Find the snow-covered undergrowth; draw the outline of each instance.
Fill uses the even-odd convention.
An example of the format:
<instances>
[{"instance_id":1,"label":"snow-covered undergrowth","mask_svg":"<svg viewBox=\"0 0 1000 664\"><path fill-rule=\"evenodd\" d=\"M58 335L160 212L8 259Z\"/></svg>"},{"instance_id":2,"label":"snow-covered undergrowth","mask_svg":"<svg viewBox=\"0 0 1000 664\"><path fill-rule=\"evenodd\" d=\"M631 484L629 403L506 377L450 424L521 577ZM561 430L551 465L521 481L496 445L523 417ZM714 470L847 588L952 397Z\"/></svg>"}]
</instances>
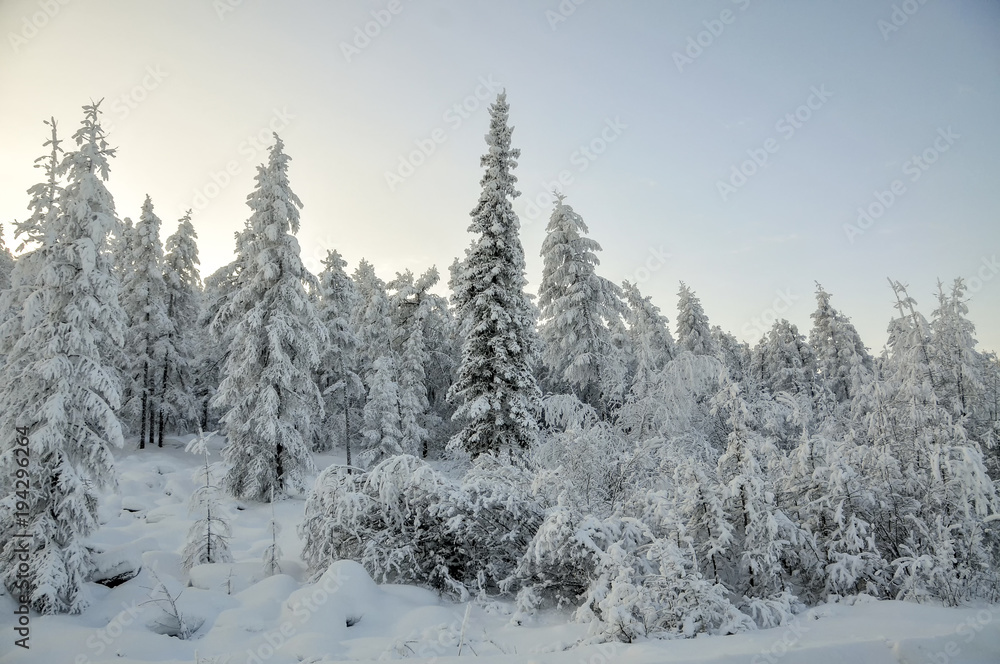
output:
<instances>
[{"instance_id":1,"label":"snow-covered undergrowth","mask_svg":"<svg viewBox=\"0 0 1000 664\"><path fill-rule=\"evenodd\" d=\"M359 563L348 560L333 562L317 577L310 579L297 530L303 519L305 497L289 497L270 505L220 497L218 516L231 525L228 547L234 561L183 568L183 554L192 524L201 516L188 510L204 473L204 457L184 451L185 439L168 438L164 449L127 451L118 455L119 486L101 496L100 529L90 540L105 584L89 583L92 605L81 615L32 616L30 650L12 647L15 603L6 594L0 597L1 662L74 663L187 662L296 664L300 662L409 660L428 662L468 656L484 662L553 664L587 662L637 664L647 662L995 662L1000 660L1000 607L942 608L938 606L866 599L816 606L777 628L683 640L638 639L633 643L593 643L587 622L574 619L570 610L550 608L525 616L514 601L478 600L454 601L428 588L375 582ZM378 558L404 576L407 562L399 551L375 550L377 543L358 553ZM264 555L276 543L281 552L278 574L269 574ZM468 503L487 507L502 496L480 495ZM218 463L221 439L210 441L210 464ZM342 460L322 455L316 459L320 468ZM462 483L467 492L475 488L475 474ZM275 536L270 525L272 518L282 526ZM472 585L453 569L454 580ZM503 551L494 551L494 561L504 560Z\"/></svg>"}]
</instances>

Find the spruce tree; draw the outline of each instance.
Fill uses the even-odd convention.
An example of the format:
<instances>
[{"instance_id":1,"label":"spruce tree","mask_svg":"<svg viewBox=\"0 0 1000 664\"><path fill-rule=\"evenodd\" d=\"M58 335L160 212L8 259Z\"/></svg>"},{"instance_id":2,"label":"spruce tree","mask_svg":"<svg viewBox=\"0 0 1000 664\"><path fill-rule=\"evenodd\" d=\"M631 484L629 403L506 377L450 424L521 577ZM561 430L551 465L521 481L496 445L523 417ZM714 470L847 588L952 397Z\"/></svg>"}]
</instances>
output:
<instances>
[{"instance_id":1,"label":"spruce tree","mask_svg":"<svg viewBox=\"0 0 1000 664\"><path fill-rule=\"evenodd\" d=\"M612 337L626 312L622 291L617 285L597 274L599 244L585 235L588 229L582 217L566 204L562 195L556 194L557 201L546 230L547 234L542 244L543 271L539 289L539 335L543 343L542 359L552 386L558 390L570 389L584 402L605 414L609 411L611 400L624 394L625 360L620 344Z\"/></svg>"},{"instance_id":2,"label":"spruce tree","mask_svg":"<svg viewBox=\"0 0 1000 664\"><path fill-rule=\"evenodd\" d=\"M335 431L340 432L339 439L343 441L348 468L352 463L352 441L355 437L355 431L360 429L357 419L351 420L358 402L364 395L364 386L357 371L359 340L351 316L358 296L355 284L345 272L346 261L335 251L329 251L323 262L324 268L319 277L320 300L318 314L325 325L329 340L321 362L319 379L325 405L325 438L320 439L322 449L330 449Z\"/></svg>"},{"instance_id":3,"label":"spruce tree","mask_svg":"<svg viewBox=\"0 0 1000 664\"><path fill-rule=\"evenodd\" d=\"M115 484L111 447L122 447L122 432L116 413L120 398L120 380L104 349L121 346L124 316L118 300L120 285L112 269L109 239L117 225L113 199L105 184L114 150L108 146L100 122L99 104L85 105L82 126L73 136L78 149L65 154L55 175L67 178L56 200L38 203L39 218L23 230L28 239L41 240L34 290L22 306L22 334L15 339L3 338L9 349L0 384L0 466L3 470L0 491L0 575L12 596L26 596L31 607L42 613L79 613L89 604L84 583L94 570L87 539L97 528L97 490ZM18 489L16 480L30 477L30 489Z\"/></svg>"},{"instance_id":4,"label":"spruce tree","mask_svg":"<svg viewBox=\"0 0 1000 664\"><path fill-rule=\"evenodd\" d=\"M689 351L697 355L714 355L716 350L708 319L703 310L700 300L685 283L681 282L679 292L678 311L676 336L679 349Z\"/></svg>"},{"instance_id":5,"label":"spruce tree","mask_svg":"<svg viewBox=\"0 0 1000 664\"><path fill-rule=\"evenodd\" d=\"M415 451L404 449L398 382L398 370L394 352L390 351L375 360L370 378L370 389L364 409L364 423L363 434L365 447L360 456L366 467L371 467L388 457L405 453L411 454Z\"/></svg>"},{"instance_id":6,"label":"spruce tree","mask_svg":"<svg viewBox=\"0 0 1000 664\"><path fill-rule=\"evenodd\" d=\"M165 339L159 388L158 437L161 443L165 426L169 424L175 431L196 423L198 414L198 405L195 390L195 364L201 289L198 250L196 242L197 235L191 222L191 215L189 210L179 222L177 231L166 239L163 275L165 287L166 312L170 325Z\"/></svg>"},{"instance_id":7,"label":"spruce tree","mask_svg":"<svg viewBox=\"0 0 1000 664\"><path fill-rule=\"evenodd\" d=\"M295 234L299 229L300 201L290 188L287 173L289 158L283 151L283 143L276 134L267 165L258 167L255 189L247 199L252 213L237 243L240 265L231 295L215 319L232 321L232 334L215 403L226 412L221 419L227 442L222 454L230 466L223 482L233 497L264 501L302 486L303 475L314 468L310 448L314 428L323 418L323 400L312 374L319 364L321 350L327 343L327 334L305 287L315 287L315 278L304 268Z\"/></svg>"},{"instance_id":8,"label":"spruce tree","mask_svg":"<svg viewBox=\"0 0 1000 664\"><path fill-rule=\"evenodd\" d=\"M154 212L151 198L147 195L143 204L140 218L132 233L131 269L126 272L127 281L123 285L123 306L128 317L129 328L127 333L126 354L128 371L126 375L124 411L139 432L139 449L156 443L161 377L168 336L174 331L167 309L167 293L163 275L163 250L160 240L161 221Z\"/></svg>"},{"instance_id":9,"label":"spruce tree","mask_svg":"<svg viewBox=\"0 0 1000 664\"><path fill-rule=\"evenodd\" d=\"M850 403L863 391L872 378L873 360L851 321L830 304L830 294L817 284L817 308L811 315L813 325L808 339L815 356L817 380L830 392L839 403Z\"/></svg>"},{"instance_id":10,"label":"spruce tree","mask_svg":"<svg viewBox=\"0 0 1000 664\"><path fill-rule=\"evenodd\" d=\"M365 381L366 386L370 387L369 378L373 371L373 363L390 348L394 334L389 302L385 282L378 277L372 264L362 258L353 275L358 296L355 300L352 316L352 322L359 341L358 357L359 361L359 373Z\"/></svg>"},{"instance_id":11,"label":"spruce tree","mask_svg":"<svg viewBox=\"0 0 1000 664\"><path fill-rule=\"evenodd\" d=\"M512 128L508 124L509 106L504 92L490 107L490 130L486 137L488 152L480 159L485 171L479 202L471 214L473 221L469 228L474 237L458 276L455 290L457 314L463 337L462 360L449 396L458 406L453 418L464 425L452 442L475 458L484 453L497 454L530 448L537 440L540 394L533 371L538 345L534 328L534 310L524 291L526 281L523 249L519 237L519 221L512 207L512 199L520 193L515 189L516 178L512 172L521 151L511 147Z\"/></svg>"}]
</instances>

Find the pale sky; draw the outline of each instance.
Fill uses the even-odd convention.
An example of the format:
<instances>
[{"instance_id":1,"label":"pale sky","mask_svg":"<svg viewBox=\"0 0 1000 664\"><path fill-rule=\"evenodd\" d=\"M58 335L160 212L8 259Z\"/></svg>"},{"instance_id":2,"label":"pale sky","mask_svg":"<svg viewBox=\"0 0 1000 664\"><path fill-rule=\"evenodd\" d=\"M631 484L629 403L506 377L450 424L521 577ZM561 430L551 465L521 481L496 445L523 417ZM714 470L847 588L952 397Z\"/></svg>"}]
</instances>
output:
<instances>
[{"instance_id":1,"label":"pale sky","mask_svg":"<svg viewBox=\"0 0 1000 664\"><path fill-rule=\"evenodd\" d=\"M885 277L903 281L929 318L938 279L967 278L972 288L970 307L982 347L1000 350L1000 122L1000 2L903 0L647 2L549 0L538 2L175 0L0 0L0 222L26 216L27 188L42 177L32 166L48 133L42 120L54 115L67 139L81 122L81 105L103 97L111 143L118 148L109 183L120 216L137 218L144 195L151 195L167 236L185 209L193 206L204 276L232 259L233 236L248 216L245 200L275 128L286 143L292 187L304 202L300 239L306 264L315 272L328 249L339 249L353 269L364 256L384 279L436 265L446 280L448 264L469 245L469 213L478 201L488 102L506 87L520 160L518 210L532 291L541 275L540 247L551 208L543 194L562 178L562 189L603 247L601 273L614 281L635 280L673 322L680 279L696 290L711 321L754 343L777 314L808 332L818 280L876 353L883 346L893 298Z\"/></svg>"}]
</instances>

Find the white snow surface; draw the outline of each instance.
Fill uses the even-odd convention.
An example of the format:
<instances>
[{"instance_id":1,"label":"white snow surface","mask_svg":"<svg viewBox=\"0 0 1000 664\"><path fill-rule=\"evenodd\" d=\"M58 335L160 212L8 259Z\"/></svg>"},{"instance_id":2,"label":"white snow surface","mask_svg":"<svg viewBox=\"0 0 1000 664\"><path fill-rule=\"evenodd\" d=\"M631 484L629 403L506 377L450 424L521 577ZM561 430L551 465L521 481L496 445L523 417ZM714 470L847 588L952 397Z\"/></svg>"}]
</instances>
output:
<instances>
[{"instance_id":1,"label":"white snow surface","mask_svg":"<svg viewBox=\"0 0 1000 664\"><path fill-rule=\"evenodd\" d=\"M485 664L642 664L686 662L761 664L999 663L1000 659L1000 605L956 608L867 599L823 605L802 613L792 625L736 635L624 643L584 644L586 625L570 622L568 612L546 611L530 624L511 625L512 602L454 603L420 587L375 584L358 563L339 560L316 583L308 583L296 527L302 518L304 495L276 502L274 513L281 525L282 574L266 577L260 557L270 542L271 505L224 499L223 506L234 530L230 547L236 562L197 566L185 573L180 557L193 516L187 513L202 455L183 452L188 438L166 438L164 449L131 450L117 454L118 489L101 497L101 528L92 538L100 568L109 576L141 567L138 576L112 589L90 583L92 604L82 615L30 616L30 650L14 646L15 601L0 594L0 663L91 664L144 662L234 664L285 664L406 659L416 662L446 662L468 657ZM191 636L186 641L167 634L174 626L159 604L150 602L150 589L156 587L153 571L175 597ZM319 455L318 468L343 461L335 455ZM218 462L222 439L211 440L212 462Z\"/></svg>"}]
</instances>

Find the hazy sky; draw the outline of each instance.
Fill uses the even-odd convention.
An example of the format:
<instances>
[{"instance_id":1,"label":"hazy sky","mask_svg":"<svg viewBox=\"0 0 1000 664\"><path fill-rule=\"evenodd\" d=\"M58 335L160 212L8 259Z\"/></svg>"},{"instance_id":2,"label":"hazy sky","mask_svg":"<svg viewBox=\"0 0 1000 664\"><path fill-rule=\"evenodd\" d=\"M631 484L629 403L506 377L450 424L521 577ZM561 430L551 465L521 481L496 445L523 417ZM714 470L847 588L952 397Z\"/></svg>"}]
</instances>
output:
<instances>
[{"instance_id":1,"label":"hazy sky","mask_svg":"<svg viewBox=\"0 0 1000 664\"><path fill-rule=\"evenodd\" d=\"M538 253L550 209L544 194L558 182L603 248L601 274L613 280L632 279L673 319L680 279L696 290L711 321L754 343L775 316L786 317L807 333L817 280L834 295L833 304L853 319L872 350L882 349L893 298L885 277L905 282L927 316L933 311L936 280L969 279L972 316L983 347L1000 350L1000 4L991 0L900 0L652 2L572 1L436 2L432 0L352 2L228 0L0 0L0 220L23 219L49 116L56 116L67 139L80 123L82 104L103 97L112 142L119 150L109 182L120 216L137 217L144 194L150 194L168 235L185 209L193 206L205 276L232 259L233 236L249 214L244 202L275 128L291 154L290 182L304 203L300 240L307 265L316 272L327 249L338 249L353 267L365 256L385 280L408 268L418 272L436 263L446 280L448 264L468 246L469 213L478 200L488 101L506 86L520 159L518 210L532 290L542 273Z\"/></svg>"}]
</instances>

